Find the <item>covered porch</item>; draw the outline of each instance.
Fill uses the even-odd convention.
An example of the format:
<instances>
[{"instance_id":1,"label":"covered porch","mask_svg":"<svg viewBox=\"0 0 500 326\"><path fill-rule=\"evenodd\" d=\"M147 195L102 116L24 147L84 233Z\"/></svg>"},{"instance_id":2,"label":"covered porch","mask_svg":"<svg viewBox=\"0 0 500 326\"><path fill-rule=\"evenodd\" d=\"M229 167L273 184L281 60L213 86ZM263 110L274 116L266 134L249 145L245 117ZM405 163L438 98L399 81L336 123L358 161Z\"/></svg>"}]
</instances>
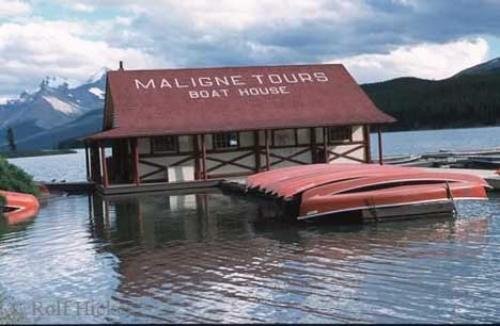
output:
<instances>
[{"instance_id":1,"label":"covered porch","mask_svg":"<svg viewBox=\"0 0 500 326\"><path fill-rule=\"evenodd\" d=\"M343 148L334 146L329 138L328 127L321 127L321 140L313 129L309 128L309 142L299 147L279 146L274 143L275 130L271 129L265 130L245 131L245 135L253 138L253 144L233 149L220 150L213 148L213 134L207 133L191 135L167 135L175 138L176 142L190 142L188 151L178 144L176 153L165 152L160 155L153 152L145 152L140 147L146 138L151 143L155 137L166 137L163 135L110 138L100 137L88 138L85 142L85 156L87 180L97 185L101 192L121 191L131 189L135 192L161 190L183 190L216 185L219 180L240 177L268 170L288 164L334 163L339 160L348 160L360 163L371 162L369 134L370 130L369 125L362 125L363 139L360 141L342 142ZM383 160L382 145L382 135L379 126L375 126L378 142L378 158L381 165ZM360 158L352 155L357 151L364 151L364 157ZM285 148L289 151L283 155L279 150ZM165 161L160 163L153 161L159 158ZM237 133L241 142L242 133ZM237 172L232 172L231 168L237 169ZM297 133L299 129L293 129Z\"/></svg>"}]
</instances>

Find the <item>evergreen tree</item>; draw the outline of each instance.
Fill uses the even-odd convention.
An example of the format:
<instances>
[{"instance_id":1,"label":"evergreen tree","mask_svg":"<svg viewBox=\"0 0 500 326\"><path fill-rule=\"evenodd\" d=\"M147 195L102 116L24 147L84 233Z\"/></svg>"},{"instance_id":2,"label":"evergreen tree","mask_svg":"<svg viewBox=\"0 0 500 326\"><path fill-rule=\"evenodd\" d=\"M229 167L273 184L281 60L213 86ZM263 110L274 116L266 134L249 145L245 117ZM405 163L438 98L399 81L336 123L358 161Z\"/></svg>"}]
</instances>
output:
<instances>
[{"instance_id":1,"label":"evergreen tree","mask_svg":"<svg viewBox=\"0 0 500 326\"><path fill-rule=\"evenodd\" d=\"M13 130L10 126L7 131L7 140L9 148L12 151L16 151L17 149L15 142L15 139Z\"/></svg>"}]
</instances>

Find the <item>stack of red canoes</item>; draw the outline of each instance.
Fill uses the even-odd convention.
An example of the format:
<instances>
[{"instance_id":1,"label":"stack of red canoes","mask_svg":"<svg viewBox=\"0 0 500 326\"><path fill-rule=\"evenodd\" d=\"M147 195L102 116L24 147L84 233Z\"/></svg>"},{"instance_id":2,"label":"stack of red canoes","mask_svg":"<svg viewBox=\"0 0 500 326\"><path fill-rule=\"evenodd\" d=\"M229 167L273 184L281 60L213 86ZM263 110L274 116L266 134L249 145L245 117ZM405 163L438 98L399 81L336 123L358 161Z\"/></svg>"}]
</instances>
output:
<instances>
[{"instance_id":1,"label":"stack of red canoes","mask_svg":"<svg viewBox=\"0 0 500 326\"><path fill-rule=\"evenodd\" d=\"M375 219L398 215L431 214L453 209L454 205L446 205L456 200L469 199L487 199L485 188L490 186L481 177L462 173L436 172L420 168L392 166L384 166L373 164L316 164L284 168L255 174L247 178L247 188L288 201L299 201L298 219L301 220L334 215L349 212L360 212L361 216Z\"/></svg>"},{"instance_id":2,"label":"stack of red canoes","mask_svg":"<svg viewBox=\"0 0 500 326\"><path fill-rule=\"evenodd\" d=\"M0 196L4 197L6 202L4 207L0 209L3 209L3 214L9 224L15 224L23 222L33 217L38 213L39 207L39 203L36 197L32 195L14 192L2 191L0 189Z\"/></svg>"}]
</instances>

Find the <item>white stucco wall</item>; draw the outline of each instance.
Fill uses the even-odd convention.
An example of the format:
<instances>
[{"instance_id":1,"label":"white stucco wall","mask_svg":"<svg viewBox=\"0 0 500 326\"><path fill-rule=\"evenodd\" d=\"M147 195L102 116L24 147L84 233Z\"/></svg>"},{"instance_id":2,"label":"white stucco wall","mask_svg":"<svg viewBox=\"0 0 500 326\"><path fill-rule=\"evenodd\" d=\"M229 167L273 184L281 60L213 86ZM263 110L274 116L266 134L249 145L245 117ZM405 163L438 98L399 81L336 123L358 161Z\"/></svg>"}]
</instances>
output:
<instances>
[{"instance_id":1,"label":"white stucco wall","mask_svg":"<svg viewBox=\"0 0 500 326\"><path fill-rule=\"evenodd\" d=\"M172 156L144 157L151 154L149 138L139 138L138 145L140 160L150 162L167 167L166 171L149 177L144 180L160 179L174 181L183 181L194 180L194 159L189 159L178 167L170 167L174 163L180 161L188 156L183 154ZM224 151L219 149L217 153L212 152L212 137L208 134L205 138L207 153L207 169L211 169L221 163L209 159L212 158L227 161L231 160L246 153L251 153L246 157L236 162L250 167L255 167L255 158L253 149L245 149ZM273 147L269 148L272 154L287 157L309 147L310 137L310 128L298 129L297 136L299 146L279 148ZM281 145L286 146L295 142L295 133L292 129L275 131L275 145ZM233 165L226 165L209 172L209 174L243 173L250 173L254 171ZM252 147L254 143L254 132L239 132L240 147ZM193 148L192 136L179 136L179 151L184 152L191 152ZM360 144L329 145L330 150L340 153L346 152ZM354 126L352 140L356 142L364 141L363 126ZM312 163L311 151L307 150L303 153L292 158L305 163ZM321 148L323 141L323 128L315 128L317 147ZM365 161L365 151L363 147L347 155ZM157 168L140 163L139 170L141 175L152 172ZM271 166L273 168L292 166L296 164L292 162L285 161ZM331 164L348 162L357 163L356 161L341 157L333 160ZM264 131L259 131L259 142L261 146L265 147L265 136ZM266 154L260 153L261 169L266 167ZM276 162L281 159L270 156L271 162ZM272 133L269 131L269 141L272 145Z\"/></svg>"}]
</instances>

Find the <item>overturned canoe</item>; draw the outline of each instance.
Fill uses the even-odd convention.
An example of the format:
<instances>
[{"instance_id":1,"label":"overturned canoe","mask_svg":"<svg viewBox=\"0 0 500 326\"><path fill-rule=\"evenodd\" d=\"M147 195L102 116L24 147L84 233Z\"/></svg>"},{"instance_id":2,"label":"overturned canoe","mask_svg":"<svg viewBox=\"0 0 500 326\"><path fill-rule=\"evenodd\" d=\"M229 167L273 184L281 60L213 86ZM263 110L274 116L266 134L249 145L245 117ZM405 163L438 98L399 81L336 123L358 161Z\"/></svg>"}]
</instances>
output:
<instances>
[{"instance_id":1,"label":"overturned canoe","mask_svg":"<svg viewBox=\"0 0 500 326\"><path fill-rule=\"evenodd\" d=\"M6 201L5 206L1 209L3 210L3 214L9 224L15 224L23 222L33 217L38 213L39 207L39 203L36 197L32 195L14 192L0 191L0 196L4 197Z\"/></svg>"},{"instance_id":2,"label":"overturned canoe","mask_svg":"<svg viewBox=\"0 0 500 326\"><path fill-rule=\"evenodd\" d=\"M490 186L481 177L462 173L449 173L429 171L417 168L378 165L374 164L336 164L328 165L311 165L309 170L305 167L279 169L250 176L247 185L249 189L255 190L288 203L294 208L291 212L300 220L313 219L332 215L349 214L365 220L389 217L452 212L455 200L472 199L487 199L485 188Z\"/></svg>"}]
</instances>

